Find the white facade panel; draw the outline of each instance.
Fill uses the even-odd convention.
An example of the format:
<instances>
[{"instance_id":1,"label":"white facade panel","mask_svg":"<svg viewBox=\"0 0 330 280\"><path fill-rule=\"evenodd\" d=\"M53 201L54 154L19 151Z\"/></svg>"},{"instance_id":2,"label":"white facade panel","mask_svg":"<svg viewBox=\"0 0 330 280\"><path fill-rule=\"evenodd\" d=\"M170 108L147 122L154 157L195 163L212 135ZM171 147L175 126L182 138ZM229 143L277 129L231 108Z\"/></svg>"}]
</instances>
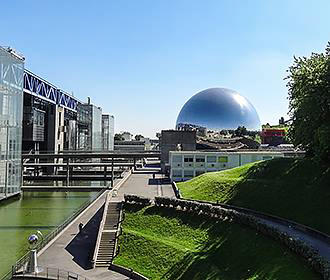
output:
<instances>
[{"instance_id":1,"label":"white facade panel","mask_svg":"<svg viewBox=\"0 0 330 280\"><path fill-rule=\"evenodd\" d=\"M198 176L206 172L213 172L237 167L248 163L285 156L280 152L208 152L186 151L170 151L170 158L169 160L171 168L170 176L172 181L182 181L191 179L193 177Z\"/></svg>"}]
</instances>

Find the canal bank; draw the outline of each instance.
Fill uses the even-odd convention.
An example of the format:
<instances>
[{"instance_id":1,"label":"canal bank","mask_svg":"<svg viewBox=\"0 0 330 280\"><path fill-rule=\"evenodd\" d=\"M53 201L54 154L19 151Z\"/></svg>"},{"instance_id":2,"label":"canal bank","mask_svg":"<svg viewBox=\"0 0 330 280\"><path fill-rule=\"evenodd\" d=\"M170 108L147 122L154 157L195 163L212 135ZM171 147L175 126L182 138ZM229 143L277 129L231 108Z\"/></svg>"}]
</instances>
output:
<instances>
[{"instance_id":1,"label":"canal bank","mask_svg":"<svg viewBox=\"0 0 330 280\"><path fill-rule=\"evenodd\" d=\"M82 205L96 197L99 192L24 192L20 198L0 202L0 278L9 271L13 263L27 252L28 248L27 239L30 234L34 233L39 229L45 236L78 210Z\"/></svg>"}]
</instances>

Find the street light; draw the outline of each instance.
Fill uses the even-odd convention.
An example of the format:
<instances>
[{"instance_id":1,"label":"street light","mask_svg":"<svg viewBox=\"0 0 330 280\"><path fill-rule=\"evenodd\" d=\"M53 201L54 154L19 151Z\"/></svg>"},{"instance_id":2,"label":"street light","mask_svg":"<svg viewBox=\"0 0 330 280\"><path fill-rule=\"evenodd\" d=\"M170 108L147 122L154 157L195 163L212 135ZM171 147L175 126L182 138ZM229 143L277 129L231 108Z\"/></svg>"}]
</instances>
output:
<instances>
[{"instance_id":1,"label":"street light","mask_svg":"<svg viewBox=\"0 0 330 280\"><path fill-rule=\"evenodd\" d=\"M29 273L38 273L42 272L42 270L37 264L37 249L36 249L38 244L43 238L43 236L41 232L40 231L36 231L38 232L29 236L28 241L30 249L30 255L29 260L27 266L26 272Z\"/></svg>"}]
</instances>

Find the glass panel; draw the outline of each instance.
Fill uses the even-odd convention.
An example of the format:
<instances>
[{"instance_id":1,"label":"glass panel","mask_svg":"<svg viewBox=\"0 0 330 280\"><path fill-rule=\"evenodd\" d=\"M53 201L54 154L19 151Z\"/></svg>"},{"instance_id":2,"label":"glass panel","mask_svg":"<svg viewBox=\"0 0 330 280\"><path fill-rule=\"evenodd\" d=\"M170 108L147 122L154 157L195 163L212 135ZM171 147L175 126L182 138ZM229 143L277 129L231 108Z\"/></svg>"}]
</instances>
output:
<instances>
[{"instance_id":1,"label":"glass panel","mask_svg":"<svg viewBox=\"0 0 330 280\"><path fill-rule=\"evenodd\" d=\"M4 49L0 47L0 155L0 198L19 191L21 183L21 148L22 138L23 94L23 79L24 65L23 61L16 58L9 53Z\"/></svg>"},{"instance_id":2,"label":"glass panel","mask_svg":"<svg viewBox=\"0 0 330 280\"><path fill-rule=\"evenodd\" d=\"M210 163L215 163L216 161L216 156L207 156L207 162Z\"/></svg>"},{"instance_id":3,"label":"glass panel","mask_svg":"<svg viewBox=\"0 0 330 280\"><path fill-rule=\"evenodd\" d=\"M184 170L184 177L193 177L193 170Z\"/></svg>"}]
</instances>

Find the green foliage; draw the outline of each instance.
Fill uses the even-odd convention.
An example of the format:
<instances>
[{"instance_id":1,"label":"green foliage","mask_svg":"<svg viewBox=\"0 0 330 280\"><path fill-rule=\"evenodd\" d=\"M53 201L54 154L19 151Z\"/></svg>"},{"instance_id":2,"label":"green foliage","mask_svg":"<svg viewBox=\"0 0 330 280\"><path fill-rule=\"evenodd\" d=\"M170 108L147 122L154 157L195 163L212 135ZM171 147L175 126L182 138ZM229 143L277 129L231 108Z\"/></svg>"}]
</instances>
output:
<instances>
[{"instance_id":1,"label":"green foliage","mask_svg":"<svg viewBox=\"0 0 330 280\"><path fill-rule=\"evenodd\" d=\"M304 57L294 58L294 64L289 69L289 73L287 86L289 90L289 112L292 122L289 131L289 135L293 142L297 146L301 146L312 155L317 157L325 161L330 162L330 75L330 42L325 52L320 54L314 53L308 58Z\"/></svg>"},{"instance_id":2,"label":"green foliage","mask_svg":"<svg viewBox=\"0 0 330 280\"><path fill-rule=\"evenodd\" d=\"M235 131L235 136L240 136L247 135L247 130L245 126L238 126L238 127Z\"/></svg>"},{"instance_id":3,"label":"green foliage","mask_svg":"<svg viewBox=\"0 0 330 280\"><path fill-rule=\"evenodd\" d=\"M123 225L123 235L120 240L121 251L119 256L115 259L115 263L128 267L152 279L252 279L320 279L317 275L299 258L275 241L259 234L252 230L238 225L207 218L171 208L164 208L152 207L144 208L135 204L127 204L126 209L126 218Z\"/></svg>"},{"instance_id":4,"label":"green foliage","mask_svg":"<svg viewBox=\"0 0 330 280\"><path fill-rule=\"evenodd\" d=\"M140 204L144 206L149 206L151 203L151 199L149 198L139 196L135 195L126 194L125 193L124 198L125 203L135 203Z\"/></svg>"},{"instance_id":5,"label":"green foliage","mask_svg":"<svg viewBox=\"0 0 330 280\"><path fill-rule=\"evenodd\" d=\"M135 140L138 141L140 141L143 137L144 139L144 136L140 134L136 134L138 135L135 135Z\"/></svg>"},{"instance_id":6,"label":"green foliage","mask_svg":"<svg viewBox=\"0 0 330 280\"><path fill-rule=\"evenodd\" d=\"M117 133L114 135L114 140L117 141L123 141L124 139L124 138L121 134Z\"/></svg>"},{"instance_id":7,"label":"green foliage","mask_svg":"<svg viewBox=\"0 0 330 280\"><path fill-rule=\"evenodd\" d=\"M312 227L329 234L330 232L330 223L328 217L328 213L330 213L330 190L329 186L330 178L330 167L319 163L307 158L305 159L299 159L279 158L245 165L240 167L224 171L208 173L202 175L194 178L192 180L177 184L184 198L204 200L216 202L217 201L268 213L292 220Z\"/></svg>"}]
</instances>

